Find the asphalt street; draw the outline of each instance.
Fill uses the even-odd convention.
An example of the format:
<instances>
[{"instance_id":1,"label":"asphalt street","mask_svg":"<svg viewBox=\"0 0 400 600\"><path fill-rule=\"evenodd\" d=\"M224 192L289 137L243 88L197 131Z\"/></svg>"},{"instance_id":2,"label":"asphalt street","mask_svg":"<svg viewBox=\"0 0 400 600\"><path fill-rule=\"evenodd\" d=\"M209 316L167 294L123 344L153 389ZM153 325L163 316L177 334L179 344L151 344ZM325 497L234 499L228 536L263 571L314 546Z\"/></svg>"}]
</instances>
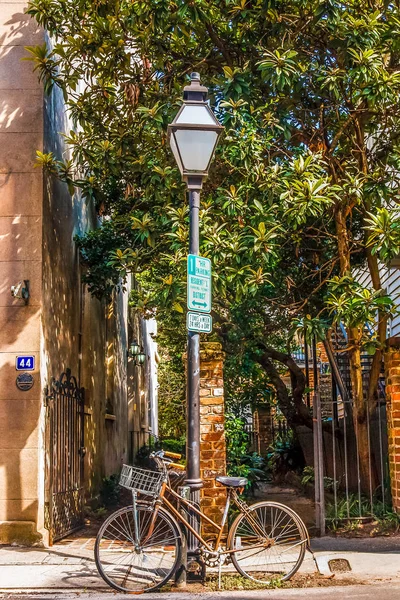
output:
<instances>
[{"instance_id":1,"label":"asphalt street","mask_svg":"<svg viewBox=\"0 0 400 600\"><path fill-rule=\"evenodd\" d=\"M178 593L156 593L143 595L143 600L279 600L332 600L340 598L340 600L400 600L400 583L391 583L384 582L365 585L345 586L336 586L325 588L292 589L288 590L211 592L198 594L182 591ZM4 600L120 600L125 600L128 596L123 594L101 593L97 592L89 593L82 592L78 593L64 591L59 593L50 590L39 593L0 593L0 598Z\"/></svg>"}]
</instances>

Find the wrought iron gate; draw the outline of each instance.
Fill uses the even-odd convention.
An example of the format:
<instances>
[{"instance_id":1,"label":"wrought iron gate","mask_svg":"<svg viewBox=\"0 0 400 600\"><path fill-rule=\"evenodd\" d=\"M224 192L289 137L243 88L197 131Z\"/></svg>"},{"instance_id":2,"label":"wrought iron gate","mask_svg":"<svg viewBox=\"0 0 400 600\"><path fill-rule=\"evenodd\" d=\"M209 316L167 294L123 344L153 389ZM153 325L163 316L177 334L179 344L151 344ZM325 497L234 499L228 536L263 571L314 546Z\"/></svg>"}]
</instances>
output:
<instances>
[{"instance_id":1,"label":"wrought iron gate","mask_svg":"<svg viewBox=\"0 0 400 600\"><path fill-rule=\"evenodd\" d=\"M378 384L377 398L369 406L367 399L371 358L367 355L362 355L361 360L364 394L363 406L356 407L352 395L350 375L350 366L345 335L339 328L334 333L333 339L324 341L326 357L317 359L317 349L315 340L312 349L313 391L312 398L313 420L313 440L311 434L303 435L302 448L314 447L316 521L317 529L324 535L325 525L335 527L347 522L367 520L382 515L390 504L385 386L383 374ZM360 412L360 419L353 418L356 409Z\"/></svg>"},{"instance_id":2,"label":"wrought iron gate","mask_svg":"<svg viewBox=\"0 0 400 600\"><path fill-rule=\"evenodd\" d=\"M76 378L71 375L71 370L67 369L58 380L53 378L50 385L46 390L46 490L45 513L45 527L49 530L50 544L79 528L83 525L83 510L84 498L83 481L84 435L84 390L78 386Z\"/></svg>"}]
</instances>

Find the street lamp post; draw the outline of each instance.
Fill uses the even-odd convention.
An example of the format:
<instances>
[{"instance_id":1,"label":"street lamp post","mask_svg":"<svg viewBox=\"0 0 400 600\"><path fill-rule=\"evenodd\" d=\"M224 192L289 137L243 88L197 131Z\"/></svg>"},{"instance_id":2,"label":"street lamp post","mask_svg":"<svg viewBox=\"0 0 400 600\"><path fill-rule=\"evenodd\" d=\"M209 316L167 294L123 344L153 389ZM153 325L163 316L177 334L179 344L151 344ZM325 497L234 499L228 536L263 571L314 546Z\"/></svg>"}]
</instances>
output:
<instances>
[{"instance_id":1,"label":"street lamp post","mask_svg":"<svg viewBox=\"0 0 400 600\"><path fill-rule=\"evenodd\" d=\"M183 103L174 120L168 127L170 146L188 190L189 196L189 255L199 255L199 223L200 193L204 179L206 178L219 136L223 129L207 103L207 88L201 85L199 73L191 73L191 84L184 88ZM190 499L199 504L202 483L200 472L200 338L199 333L188 330L187 364L187 478L184 484L190 488ZM195 536L188 536L188 559L195 558L198 545ZM195 530L199 532L199 520L194 514L191 520Z\"/></svg>"}]
</instances>

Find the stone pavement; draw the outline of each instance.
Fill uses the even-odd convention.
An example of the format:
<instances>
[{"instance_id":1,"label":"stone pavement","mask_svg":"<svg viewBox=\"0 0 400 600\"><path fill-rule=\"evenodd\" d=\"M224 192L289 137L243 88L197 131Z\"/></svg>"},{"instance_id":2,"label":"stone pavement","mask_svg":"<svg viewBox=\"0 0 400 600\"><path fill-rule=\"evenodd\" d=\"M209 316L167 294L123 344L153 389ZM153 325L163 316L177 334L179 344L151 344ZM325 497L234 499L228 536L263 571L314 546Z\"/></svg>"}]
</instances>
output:
<instances>
[{"instance_id":1,"label":"stone pavement","mask_svg":"<svg viewBox=\"0 0 400 600\"><path fill-rule=\"evenodd\" d=\"M94 537L82 537L68 539L49 548L25 548L0 546L0 592L44 592L82 592L95 591L101 594L110 591L97 572L93 557ZM338 569L334 578L351 577L362 582L377 580L400 583L400 537L363 539L349 539L326 537L312 540L312 546L319 572L327 576ZM299 573L313 573L317 571L316 565L311 552L307 554ZM183 600L183 596L178 597Z\"/></svg>"},{"instance_id":2,"label":"stone pavement","mask_svg":"<svg viewBox=\"0 0 400 600\"><path fill-rule=\"evenodd\" d=\"M374 584L328 587L324 588L280 589L269 590L207 592L195 593L190 591L163 593L154 593L146 594L145 600L267 600L335 600L339 597L354 600L400 600L400 584L389 583L383 586L379 583ZM79 598L76 592L65 590L51 594L51 600L89 600L126 600L127 595L118 593L88 592L79 592ZM46 600L42 593L31 592L22 596L23 600ZM7 593L0 596L6 600L17 600L22 597L15 593Z\"/></svg>"}]
</instances>

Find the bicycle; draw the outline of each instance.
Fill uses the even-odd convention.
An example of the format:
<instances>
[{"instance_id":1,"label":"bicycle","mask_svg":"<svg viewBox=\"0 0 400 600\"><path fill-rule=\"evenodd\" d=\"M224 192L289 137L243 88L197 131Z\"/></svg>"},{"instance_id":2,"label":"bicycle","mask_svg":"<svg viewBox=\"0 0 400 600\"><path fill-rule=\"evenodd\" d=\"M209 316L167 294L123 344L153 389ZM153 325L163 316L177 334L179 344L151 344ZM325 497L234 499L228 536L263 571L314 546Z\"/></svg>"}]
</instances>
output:
<instances>
[{"instance_id":1,"label":"bicycle","mask_svg":"<svg viewBox=\"0 0 400 600\"><path fill-rule=\"evenodd\" d=\"M227 488L227 499L220 525L216 523L191 502L177 493L170 485L169 470L185 470L184 466L172 461L180 459L181 455L160 450L151 454L159 470L152 471L124 464L119 485L132 491L132 505L119 509L108 517L99 530L95 544L95 562L100 575L110 586L119 591L134 593L154 591L164 586L175 573L180 563L182 548L182 533L180 524L199 540L199 551L205 563L218 568L220 579L222 565L230 561L241 575L265 585L276 579L286 581L296 573L302 563L309 540L305 525L298 515L288 507L275 502L264 501L249 506L238 495L247 484L247 478L218 476L215 480ZM205 521L214 527L217 533L215 541L205 540L200 533L196 532L180 511L182 504L189 513L198 515L201 521ZM223 544L223 536L231 502L235 505L239 512L229 529L225 544ZM177 509L166 497L166 492L179 503ZM148 500L138 499L139 494L147 496Z\"/></svg>"}]
</instances>

